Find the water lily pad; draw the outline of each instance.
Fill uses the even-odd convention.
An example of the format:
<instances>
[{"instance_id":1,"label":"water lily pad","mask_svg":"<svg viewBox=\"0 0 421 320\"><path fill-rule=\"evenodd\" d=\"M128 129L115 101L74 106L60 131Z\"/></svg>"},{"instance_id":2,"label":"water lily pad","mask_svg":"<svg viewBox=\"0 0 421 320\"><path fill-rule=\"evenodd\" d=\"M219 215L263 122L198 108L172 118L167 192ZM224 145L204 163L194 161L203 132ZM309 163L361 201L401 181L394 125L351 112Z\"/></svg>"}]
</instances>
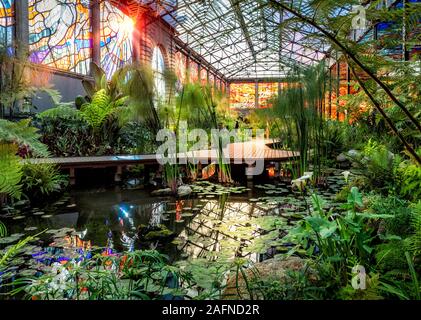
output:
<instances>
[{"instance_id":1,"label":"water lily pad","mask_svg":"<svg viewBox=\"0 0 421 320\"><path fill-rule=\"evenodd\" d=\"M18 274L19 275L23 277L29 277L36 276L34 275L38 272L36 270L26 269L25 270L19 271Z\"/></svg>"},{"instance_id":2,"label":"water lily pad","mask_svg":"<svg viewBox=\"0 0 421 320\"><path fill-rule=\"evenodd\" d=\"M45 212L41 211L37 211L33 213L33 215L40 216L45 214Z\"/></svg>"},{"instance_id":3,"label":"water lily pad","mask_svg":"<svg viewBox=\"0 0 421 320\"><path fill-rule=\"evenodd\" d=\"M53 215L45 215L41 216L41 218L47 219L53 217Z\"/></svg>"},{"instance_id":4,"label":"water lily pad","mask_svg":"<svg viewBox=\"0 0 421 320\"><path fill-rule=\"evenodd\" d=\"M23 230L26 231L34 231L38 229L39 228L34 226L32 227L27 227Z\"/></svg>"}]
</instances>

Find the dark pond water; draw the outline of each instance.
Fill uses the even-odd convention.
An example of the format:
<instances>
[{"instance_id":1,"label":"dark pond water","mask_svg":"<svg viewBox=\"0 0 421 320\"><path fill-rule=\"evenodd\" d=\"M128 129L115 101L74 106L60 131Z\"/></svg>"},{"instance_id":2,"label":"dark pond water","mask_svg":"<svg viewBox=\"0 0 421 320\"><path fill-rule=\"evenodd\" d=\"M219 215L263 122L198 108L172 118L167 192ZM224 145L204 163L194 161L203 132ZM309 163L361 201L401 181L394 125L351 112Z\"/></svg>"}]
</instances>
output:
<instances>
[{"instance_id":1,"label":"dark pond water","mask_svg":"<svg viewBox=\"0 0 421 320\"><path fill-rule=\"evenodd\" d=\"M194 187L195 192L190 198L182 200L152 197L149 191L141 190L124 190L119 188L103 189L76 190L43 208L22 208L18 211L3 211L1 220L7 225L9 236L0 240L0 249L4 249L28 235L33 235L44 230L49 229L30 244L25 254L33 261L27 267L22 269L23 257L13 262L23 275L34 275L51 262L86 257L93 248L108 252L155 248L162 253L167 254L172 262L176 261L200 258L211 258L221 256L228 258L239 256L247 257L256 262L271 256L264 244L276 240L277 235L268 234L271 228L267 226L270 219L278 219L286 230L307 214L306 202L300 193L291 191L290 183L272 183L256 185L251 189L244 186L231 188L205 183ZM344 184L338 172L331 179L329 189L319 191L324 198L333 199L334 195Z\"/></svg>"}]
</instances>

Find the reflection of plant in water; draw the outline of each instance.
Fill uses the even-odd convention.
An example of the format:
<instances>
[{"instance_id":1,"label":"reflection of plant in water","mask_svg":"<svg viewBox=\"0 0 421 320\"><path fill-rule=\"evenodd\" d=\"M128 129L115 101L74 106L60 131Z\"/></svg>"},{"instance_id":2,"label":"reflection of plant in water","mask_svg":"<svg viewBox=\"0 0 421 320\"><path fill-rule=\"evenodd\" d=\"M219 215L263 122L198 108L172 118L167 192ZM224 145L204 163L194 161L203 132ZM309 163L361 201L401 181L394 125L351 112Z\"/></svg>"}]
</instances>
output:
<instances>
[{"instance_id":1,"label":"reflection of plant in water","mask_svg":"<svg viewBox=\"0 0 421 320\"><path fill-rule=\"evenodd\" d=\"M161 299L167 296L182 296L186 294L185 290L181 289L183 285L190 286L191 276L186 272L168 265L165 256L156 251L150 250L144 250L110 256L96 255L91 259L79 261L71 260L63 265L55 264L50 272L38 278L17 280L14 285L19 287L10 293L15 294L24 291L27 297L34 299L66 299L79 300L140 299Z\"/></svg>"},{"instance_id":2,"label":"reflection of plant in water","mask_svg":"<svg viewBox=\"0 0 421 320\"><path fill-rule=\"evenodd\" d=\"M3 237L7 236L7 229L5 225L1 220L0 223L0 238Z\"/></svg>"}]
</instances>

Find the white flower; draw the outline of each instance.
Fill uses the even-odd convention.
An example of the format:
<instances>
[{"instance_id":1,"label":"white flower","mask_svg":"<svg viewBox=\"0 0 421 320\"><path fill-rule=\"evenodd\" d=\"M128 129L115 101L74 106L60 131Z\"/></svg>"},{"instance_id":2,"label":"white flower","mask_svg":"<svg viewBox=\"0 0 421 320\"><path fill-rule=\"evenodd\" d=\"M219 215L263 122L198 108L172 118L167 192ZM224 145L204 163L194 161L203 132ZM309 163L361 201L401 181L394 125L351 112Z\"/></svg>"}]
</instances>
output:
<instances>
[{"instance_id":1,"label":"white flower","mask_svg":"<svg viewBox=\"0 0 421 320\"><path fill-rule=\"evenodd\" d=\"M311 180L313 175L313 172L305 172L303 176L297 179L291 181L293 188L295 187L297 187L301 192L306 185L308 180Z\"/></svg>"},{"instance_id":2,"label":"white flower","mask_svg":"<svg viewBox=\"0 0 421 320\"><path fill-rule=\"evenodd\" d=\"M348 183L349 174L350 176L351 172L349 171L346 171L342 172L342 174L343 175L346 182Z\"/></svg>"}]
</instances>

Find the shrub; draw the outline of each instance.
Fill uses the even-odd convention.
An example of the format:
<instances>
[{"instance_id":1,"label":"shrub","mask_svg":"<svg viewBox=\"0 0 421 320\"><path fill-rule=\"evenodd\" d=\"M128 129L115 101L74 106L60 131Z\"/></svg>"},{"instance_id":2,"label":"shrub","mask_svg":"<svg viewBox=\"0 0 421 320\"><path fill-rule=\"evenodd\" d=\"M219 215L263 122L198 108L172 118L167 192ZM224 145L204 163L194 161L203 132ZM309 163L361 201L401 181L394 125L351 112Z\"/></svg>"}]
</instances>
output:
<instances>
[{"instance_id":1,"label":"shrub","mask_svg":"<svg viewBox=\"0 0 421 320\"><path fill-rule=\"evenodd\" d=\"M0 205L5 199L3 198L9 197L19 199L21 196L21 187L20 183L22 175L22 170L19 157L16 156L17 148L15 145L6 143L0 143L0 169L1 167L0 176Z\"/></svg>"},{"instance_id":2,"label":"shrub","mask_svg":"<svg viewBox=\"0 0 421 320\"><path fill-rule=\"evenodd\" d=\"M22 179L22 184L24 193L30 198L36 200L41 200L45 197L57 192L61 191L63 187L67 184L67 179L63 175L59 174L56 166L51 164L37 164L25 163L22 169L23 174Z\"/></svg>"},{"instance_id":3,"label":"shrub","mask_svg":"<svg viewBox=\"0 0 421 320\"><path fill-rule=\"evenodd\" d=\"M42 130L42 140L48 147L51 152L56 156L87 156L93 153L96 147L94 141L90 128L88 124L81 115L79 111L69 106L61 106L45 111L37 115L34 122Z\"/></svg>"},{"instance_id":4,"label":"shrub","mask_svg":"<svg viewBox=\"0 0 421 320\"><path fill-rule=\"evenodd\" d=\"M421 199L421 167L414 164L411 164L407 162L403 162L397 169L397 175L399 179L400 194L405 197L411 200L417 200Z\"/></svg>"},{"instance_id":5,"label":"shrub","mask_svg":"<svg viewBox=\"0 0 421 320\"><path fill-rule=\"evenodd\" d=\"M393 196L386 197L378 196L374 196L369 199L370 204L369 205L371 211L376 214L388 214L393 216L392 218L384 220L385 230L387 234L402 236L406 236L412 233L411 223L412 211L408 202L397 197Z\"/></svg>"},{"instance_id":6,"label":"shrub","mask_svg":"<svg viewBox=\"0 0 421 320\"><path fill-rule=\"evenodd\" d=\"M385 272L395 270L406 270L408 266L406 258L403 252L405 252L405 247L404 242L400 240L395 240L397 241L392 241L388 243L382 244L376 247L376 251L375 255L378 267L380 271Z\"/></svg>"},{"instance_id":7,"label":"shrub","mask_svg":"<svg viewBox=\"0 0 421 320\"><path fill-rule=\"evenodd\" d=\"M133 153L144 154L153 153L156 151L156 147L154 137L152 133L144 124L137 122L128 122L120 131L120 144L123 151L133 154Z\"/></svg>"}]
</instances>

